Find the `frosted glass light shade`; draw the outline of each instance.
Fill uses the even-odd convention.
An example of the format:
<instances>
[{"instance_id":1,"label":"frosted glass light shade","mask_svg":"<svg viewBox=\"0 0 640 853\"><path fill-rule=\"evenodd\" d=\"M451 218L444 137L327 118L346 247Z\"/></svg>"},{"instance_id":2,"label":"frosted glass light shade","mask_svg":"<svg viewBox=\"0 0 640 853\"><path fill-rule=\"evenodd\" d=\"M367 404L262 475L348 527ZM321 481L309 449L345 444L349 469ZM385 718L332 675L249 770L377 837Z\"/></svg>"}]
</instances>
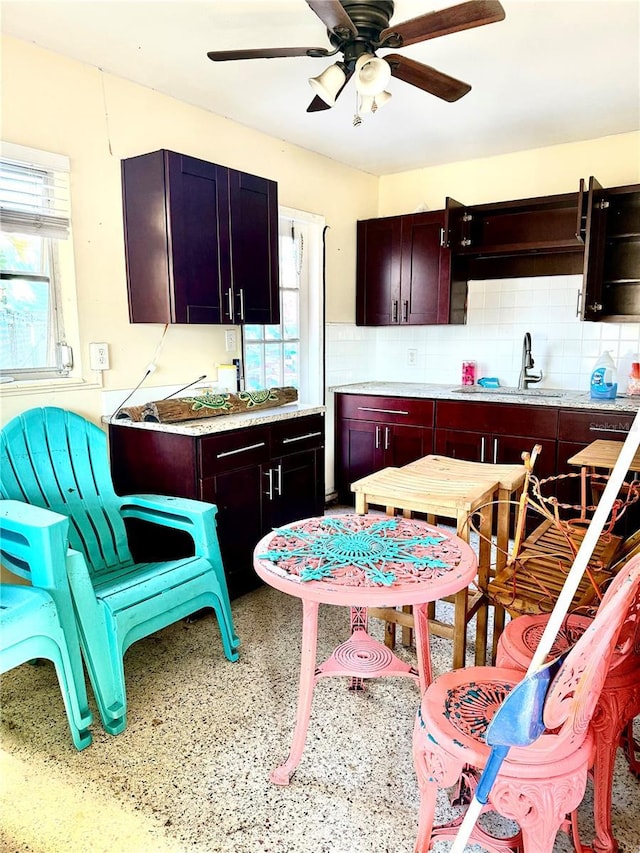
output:
<instances>
[{"instance_id":1,"label":"frosted glass light shade","mask_svg":"<svg viewBox=\"0 0 640 853\"><path fill-rule=\"evenodd\" d=\"M309 83L313 90L323 101L331 106L334 105L337 95L345 83L346 79L345 73L338 63L330 66L315 78L309 78Z\"/></svg>"},{"instance_id":2,"label":"frosted glass light shade","mask_svg":"<svg viewBox=\"0 0 640 853\"><path fill-rule=\"evenodd\" d=\"M391 79L391 69L386 61L370 54L363 54L357 59L355 73L357 91L363 96L370 96L377 95L383 92Z\"/></svg>"}]
</instances>

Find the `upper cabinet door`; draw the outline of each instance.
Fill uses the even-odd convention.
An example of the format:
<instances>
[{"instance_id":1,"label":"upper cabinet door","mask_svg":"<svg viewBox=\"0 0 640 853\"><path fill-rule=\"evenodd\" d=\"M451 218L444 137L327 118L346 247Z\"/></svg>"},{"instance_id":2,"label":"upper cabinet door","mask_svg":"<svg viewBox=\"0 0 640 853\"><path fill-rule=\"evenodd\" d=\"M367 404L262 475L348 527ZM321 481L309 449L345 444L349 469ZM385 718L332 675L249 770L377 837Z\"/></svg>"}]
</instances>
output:
<instances>
[{"instance_id":1,"label":"upper cabinet door","mask_svg":"<svg viewBox=\"0 0 640 853\"><path fill-rule=\"evenodd\" d=\"M404 216L402 223L401 300L400 322L415 325L430 325L449 322L449 274L450 250L444 246L444 211L436 211Z\"/></svg>"},{"instance_id":2,"label":"upper cabinet door","mask_svg":"<svg viewBox=\"0 0 640 853\"><path fill-rule=\"evenodd\" d=\"M221 209L228 205L225 174L215 165L167 151L157 151L122 161L122 174L124 229L130 321L148 323L221 323L220 300L220 276L221 258L218 230Z\"/></svg>"},{"instance_id":3,"label":"upper cabinet door","mask_svg":"<svg viewBox=\"0 0 640 853\"><path fill-rule=\"evenodd\" d=\"M163 150L122 161L124 227L130 321L152 323L218 324L234 322L270 323L279 321L277 207L277 185L273 182L180 154Z\"/></svg>"},{"instance_id":4,"label":"upper cabinet door","mask_svg":"<svg viewBox=\"0 0 640 853\"><path fill-rule=\"evenodd\" d=\"M361 221L357 222L356 320L356 325L378 326L398 324L400 319L401 231L402 216Z\"/></svg>"},{"instance_id":5,"label":"upper cabinet door","mask_svg":"<svg viewBox=\"0 0 640 853\"><path fill-rule=\"evenodd\" d=\"M167 152L169 250L173 273L170 284L173 300L173 322L189 324L216 324L221 322L221 276L228 267L228 242L220 240L221 226L225 220L228 201L226 169L195 158Z\"/></svg>"},{"instance_id":6,"label":"upper cabinet door","mask_svg":"<svg viewBox=\"0 0 640 853\"><path fill-rule=\"evenodd\" d=\"M229 193L231 265L231 278L223 299L224 322L267 324L280 322L279 291L278 238L278 208L277 185L274 181L229 169Z\"/></svg>"},{"instance_id":7,"label":"upper cabinet door","mask_svg":"<svg viewBox=\"0 0 640 853\"><path fill-rule=\"evenodd\" d=\"M586 217L584 225L584 236L585 246L582 291L579 308L580 319L594 320L601 319L603 308L603 298L602 293L606 239L608 203L606 199L606 194L599 182L592 176L589 181L588 191L586 199Z\"/></svg>"}]
</instances>

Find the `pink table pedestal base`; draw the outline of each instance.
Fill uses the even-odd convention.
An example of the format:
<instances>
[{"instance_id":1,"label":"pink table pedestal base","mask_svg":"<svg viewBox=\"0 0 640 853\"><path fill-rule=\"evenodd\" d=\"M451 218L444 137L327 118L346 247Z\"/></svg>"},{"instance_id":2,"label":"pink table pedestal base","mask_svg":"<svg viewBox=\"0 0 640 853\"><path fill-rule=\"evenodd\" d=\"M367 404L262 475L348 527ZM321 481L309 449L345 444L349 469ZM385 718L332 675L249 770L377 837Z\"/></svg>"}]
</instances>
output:
<instances>
[{"instance_id":1,"label":"pink table pedestal base","mask_svg":"<svg viewBox=\"0 0 640 853\"><path fill-rule=\"evenodd\" d=\"M417 662L417 669L400 660L387 646L371 637L366 630L366 608L352 608L352 633L348 640L338 645L325 662L316 667L318 602L303 600L303 632L298 704L295 728L288 758L270 774L270 782L284 786L288 785L302 757L309 725L314 687L320 678L334 676L351 678L350 689L363 689L363 679L378 677L403 676L413 678L422 695L432 680L430 657L427 604L414 604L414 610Z\"/></svg>"}]
</instances>

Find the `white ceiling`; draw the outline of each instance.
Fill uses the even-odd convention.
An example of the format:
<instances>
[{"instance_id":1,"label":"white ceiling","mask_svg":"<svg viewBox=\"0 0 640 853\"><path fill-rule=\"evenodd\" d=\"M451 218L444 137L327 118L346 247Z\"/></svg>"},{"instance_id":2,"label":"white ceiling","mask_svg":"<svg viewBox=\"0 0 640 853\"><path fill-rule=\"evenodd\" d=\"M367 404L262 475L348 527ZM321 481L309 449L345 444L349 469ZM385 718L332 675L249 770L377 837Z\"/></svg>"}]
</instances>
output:
<instances>
[{"instance_id":1,"label":"white ceiling","mask_svg":"<svg viewBox=\"0 0 640 853\"><path fill-rule=\"evenodd\" d=\"M335 60L304 57L213 63L205 56L208 50L294 46L329 47L325 26L302 0L46 0L1 0L2 32L66 55L344 163L375 174L387 174L415 168L627 132L640 129L640 0L502 0L507 15L504 21L412 45L400 52L471 84L472 91L456 103L446 103L399 80L391 80L392 101L374 115L367 115L361 127L352 127L356 91L351 81L332 110L310 114L305 111L313 96L307 81ZM392 24L453 4L444 0L396 0Z\"/></svg>"}]
</instances>

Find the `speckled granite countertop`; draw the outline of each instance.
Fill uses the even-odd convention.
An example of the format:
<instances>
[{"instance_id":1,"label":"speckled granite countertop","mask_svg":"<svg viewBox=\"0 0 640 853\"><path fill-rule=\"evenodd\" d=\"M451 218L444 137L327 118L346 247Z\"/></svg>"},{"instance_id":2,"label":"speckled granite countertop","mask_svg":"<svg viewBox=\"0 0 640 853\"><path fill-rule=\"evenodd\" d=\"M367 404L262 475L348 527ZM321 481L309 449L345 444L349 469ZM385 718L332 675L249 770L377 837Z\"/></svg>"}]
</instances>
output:
<instances>
[{"instance_id":1,"label":"speckled granite countertop","mask_svg":"<svg viewBox=\"0 0 640 853\"><path fill-rule=\"evenodd\" d=\"M514 388L485 389L477 385L463 391L459 386L423 383L377 382L365 382L361 383L335 386L328 389L335 393L365 394L379 396L425 398L447 400L504 403L523 405L548 406L560 408L593 409L616 412L637 412L640 408L640 396L629 397L621 396L614 400L604 401L595 401L590 398L589 392L558 389L540 389L532 388L527 392L520 392Z\"/></svg>"},{"instance_id":2,"label":"speckled granite countertop","mask_svg":"<svg viewBox=\"0 0 640 853\"><path fill-rule=\"evenodd\" d=\"M251 412L197 419L171 423L135 422L125 419L117 419L113 417L103 417L102 422L106 425L110 424L138 429L143 429L163 432L197 436L205 435L272 423L278 421L291 419L325 412L325 406L297 403L292 403L283 406Z\"/></svg>"}]
</instances>

